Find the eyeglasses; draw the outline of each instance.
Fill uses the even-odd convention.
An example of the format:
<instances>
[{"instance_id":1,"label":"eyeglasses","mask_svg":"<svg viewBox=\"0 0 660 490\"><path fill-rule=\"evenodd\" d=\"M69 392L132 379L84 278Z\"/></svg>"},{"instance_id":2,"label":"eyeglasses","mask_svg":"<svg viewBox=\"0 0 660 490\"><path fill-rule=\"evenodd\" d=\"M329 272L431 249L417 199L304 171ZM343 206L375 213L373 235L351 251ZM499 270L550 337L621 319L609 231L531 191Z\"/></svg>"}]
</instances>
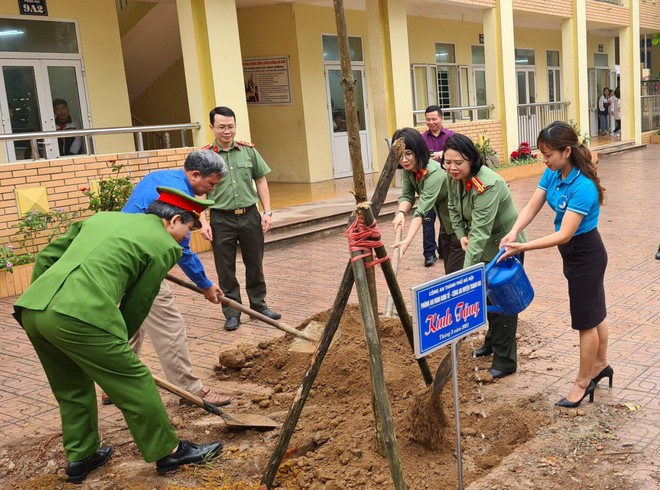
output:
<instances>
[{"instance_id":1,"label":"eyeglasses","mask_svg":"<svg viewBox=\"0 0 660 490\"><path fill-rule=\"evenodd\" d=\"M412 159L415 155L414 152L413 152L409 150L405 150L401 156L400 159L403 160L408 160Z\"/></svg>"},{"instance_id":2,"label":"eyeglasses","mask_svg":"<svg viewBox=\"0 0 660 490\"><path fill-rule=\"evenodd\" d=\"M227 126L214 126L214 129L221 132L230 131L232 131L236 129L236 126L234 125L229 125Z\"/></svg>"}]
</instances>

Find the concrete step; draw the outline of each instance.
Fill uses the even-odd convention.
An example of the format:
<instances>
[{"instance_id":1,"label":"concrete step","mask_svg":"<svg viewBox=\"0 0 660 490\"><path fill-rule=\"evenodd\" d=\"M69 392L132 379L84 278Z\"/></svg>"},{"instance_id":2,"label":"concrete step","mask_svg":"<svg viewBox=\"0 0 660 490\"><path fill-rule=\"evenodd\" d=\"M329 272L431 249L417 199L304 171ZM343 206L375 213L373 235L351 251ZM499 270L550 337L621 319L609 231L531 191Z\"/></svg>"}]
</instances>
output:
<instances>
[{"instance_id":1,"label":"concrete step","mask_svg":"<svg viewBox=\"0 0 660 490\"><path fill-rule=\"evenodd\" d=\"M303 219L274 225L270 232L265 237L265 248L268 249L291 245L306 240L343 233L348 225L348 219L352 212L351 206L346 206L346 209L307 219ZM381 226L384 217L388 218L387 223L391 219L398 206L396 200L387 200L384 204L379 215Z\"/></svg>"},{"instance_id":2,"label":"concrete step","mask_svg":"<svg viewBox=\"0 0 660 490\"><path fill-rule=\"evenodd\" d=\"M646 147L646 144L641 144L637 145L632 141L615 141L610 144L608 144L594 148L594 151L598 152L600 156L612 155L628 151L642 149Z\"/></svg>"}]
</instances>

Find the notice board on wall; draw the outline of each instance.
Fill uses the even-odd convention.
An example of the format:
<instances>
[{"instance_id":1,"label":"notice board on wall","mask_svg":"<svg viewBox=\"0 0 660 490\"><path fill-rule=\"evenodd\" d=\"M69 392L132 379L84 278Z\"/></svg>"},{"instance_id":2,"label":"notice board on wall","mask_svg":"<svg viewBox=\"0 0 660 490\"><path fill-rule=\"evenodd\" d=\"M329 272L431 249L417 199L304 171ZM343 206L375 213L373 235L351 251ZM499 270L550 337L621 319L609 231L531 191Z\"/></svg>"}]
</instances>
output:
<instances>
[{"instance_id":1,"label":"notice board on wall","mask_svg":"<svg viewBox=\"0 0 660 490\"><path fill-rule=\"evenodd\" d=\"M291 95L288 56L281 57L253 58L243 60L243 69L245 86L246 98L248 104L262 105L279 105L291 103Z\"/></svg>"}]
</instances>

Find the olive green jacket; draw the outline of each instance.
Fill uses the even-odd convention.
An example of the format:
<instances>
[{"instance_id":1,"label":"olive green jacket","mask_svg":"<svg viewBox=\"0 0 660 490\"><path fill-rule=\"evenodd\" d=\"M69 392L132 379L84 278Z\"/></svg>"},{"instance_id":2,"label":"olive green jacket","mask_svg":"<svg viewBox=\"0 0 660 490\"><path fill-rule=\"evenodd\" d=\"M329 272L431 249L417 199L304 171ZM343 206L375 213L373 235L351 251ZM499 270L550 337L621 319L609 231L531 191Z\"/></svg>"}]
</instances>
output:
<instances>
[{"instance_id":1,"label":"olive green jacket","mask_svg":"<svg viewBox=\"0 0 660 490\"><path fill-rule=\"evenodd\" d=\"M507 184L501 176L483 165L476 176L470 176L467 182L468 191L462 181L450 180L448 204L449 212L456 235L460 239L467 236L469 241L464 261L464 268L482 262L490 262L498 252L501 239L511 230L518 216L517 211ZM519 242L526 242L526 235L524 231L516 237Z\"/></svg>"},{"instance_id":2,"label":"olive green jacket","mask_svg":"<svg viewBox=\"0 0 660 490\"><path fill-rule=\"evenodd\" d=\"M427 213L433 208L438 216L440 220L442 227L446 234L450 235L454 233L448 209L448 183L450 179L449 175L442 169L437 161L430 159L426 167L428 171L424 177L418 183L415 172L404 171L402 194L398 202L408 202L413 206L415 202L415 194L419 196L416 209L412 217L418 216L425 219Z\"/></svg>"},{"instance_id":3,"label":"olive green jacket","mask_svg":"<svg viewBox=\"0 0 660 490\"><path fill-rule=\"evenodd\" d=\"M125 340L131 338L145 319L167 273L180 260L182 248L165 229L161 218L154 215L104 212L72 225L66 234L54 240L38 254L33 272L31 285L17 301L14 316L21 324L21 312L23 308L39 311L49 309L99 327Z\"/></svg>"}]
</instances>

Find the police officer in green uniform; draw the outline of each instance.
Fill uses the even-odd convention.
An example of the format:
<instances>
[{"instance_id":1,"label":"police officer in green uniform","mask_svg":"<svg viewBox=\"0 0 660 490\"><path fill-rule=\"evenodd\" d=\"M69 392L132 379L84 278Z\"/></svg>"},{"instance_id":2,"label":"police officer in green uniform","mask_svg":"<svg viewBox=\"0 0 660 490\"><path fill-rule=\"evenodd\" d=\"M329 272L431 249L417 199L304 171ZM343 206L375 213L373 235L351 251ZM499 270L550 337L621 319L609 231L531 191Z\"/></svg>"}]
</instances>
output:
<instances>
[{"instance_id":1,"label":"police officer in green uniform","mask_svg":"<svg viewBox=\"0 0 660 490\"><path fill-rule=\"evenodd\" d=\"M456 134L447 140L442 163L451 176L448 207L454 230L465 253L463 268L482 262L489 262L498 254L500 241L511 229L519 215L506 182L495 172L485 166L480 154L470 139L460 134ZM481 357L493 354L493 360L490 372L494 378L500 378L513 373L517 368L516 332L518 315L504 315L488 313L489 328L484 346L475 351L475 357ZM518 237L519 243L527 240L523 231Z\"/></svg>"},{"instance_id":2,"label":"police officer in green uniform","mask_svg":"<svg viewBox=\"0 0 660 490\"><path fill-rule=\"evenodd\" d=\"M415 128L403 128L396 131L393 136L392 141L403 138L405 148L400 158L400 164L404 170L402 195L398 200L398 208L393 220L394 229L404 226L405 216L413 207L416 195L418 196L417 205L412 218L407 236L400 241L394 244L404 254L427 216L429 210L434 209L440 218L443 231L440 235L440 239L444 260L445 273L448 274L461 269L463 264L463 252L452 228L448 207L448 175L440 166L438 162L430 158L430 152L420 133Z\"/></svg>"},{"instance_id":3,"label":"police officer in green uniform","mask_svg":"<svg viewBox=\"0 0 660 490\"><path fill-rule=\"evenodd\" d=\"M210 227L205 227L200 231L204 237L212 241L214 258L220 284L225 296L241 303L240 286L236 277L236 254L239 243L246 272L245 288L249 299L250 308L272 319L280 319L281 315L268 308L265 298L267 291L263 269L264 235L270 230L272 223L272 212L266 175L271 170L253 145L236 141L236 115L229 107L219 106L210 111L210 128L215 137L214 143L205 147L220 154L228 165L228 175L206 196L211 200ZM240 311L223 304L223 312L226 318L225 329L230 331L240 327ZM258 212L257 201L262 203L263 213Z\"/></svg>"},{"instance_id":4,"label":"police officer in green uniform","mask_svg":"<svg viewBox=\"0 0 660 490\"><path fill-rule=\"evenodd\" d=\"M193 198L175 189L159 188L160 198L149 206L148 214L99 213L84 221L74 223L66 234L51 242L37 256L30 286L15 304L15 317L25 330L41 361L60 409L63 443L66 452L68 481L80 484L90 471L106 463L112 454L111 446L100 447L95 382L108 394L122 412L139 450L147 462L157 462L157 472L162 473L174 470L183 464L198 463L217 454L223 446L221 442L200 446L178 439L171 425L150 372L133 352L128 342L146 317L163 279L180 258L183 251L178 242L184 239L194 224L199 225L199 212L212 203Z\"/></svg>"}]
</instances>

